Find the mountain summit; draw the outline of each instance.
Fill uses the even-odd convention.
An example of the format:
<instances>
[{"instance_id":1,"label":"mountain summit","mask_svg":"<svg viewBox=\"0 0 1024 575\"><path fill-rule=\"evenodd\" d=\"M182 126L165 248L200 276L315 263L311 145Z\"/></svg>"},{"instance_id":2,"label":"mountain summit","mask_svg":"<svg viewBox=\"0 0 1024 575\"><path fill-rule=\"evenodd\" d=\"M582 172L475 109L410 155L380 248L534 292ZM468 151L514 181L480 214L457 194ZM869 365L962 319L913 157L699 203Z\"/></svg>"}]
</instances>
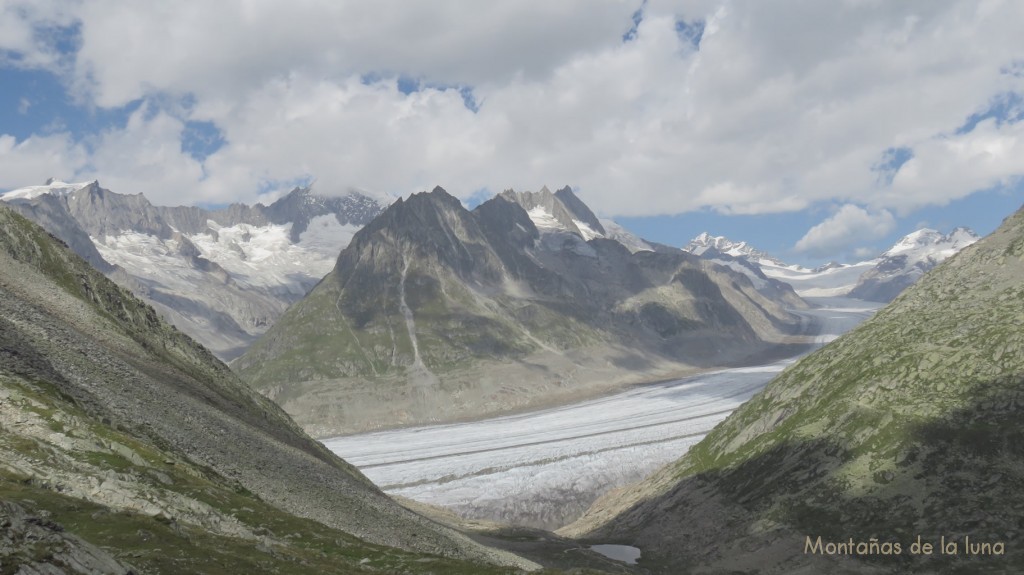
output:
<instances>
[{"instance_id":1,"label":"mountain summit","mask_svg":"<svg viewBox=\"0 0 1024 575\"><path fill-rule=\"evenodd\" d=\"M336 267L308 295L291 309L233 365L248 381L286 407L306 428L321 436L370 427L471 417L564 401L630 382L648 380L737 361L778 344L800 323L781 302L760 294L746 276L683 252L631 251L618 241L595 236L606 229L570 191L526 193L506 192L469 211L440 187L396 202L357 233L338 258Z\"/></svg>"},{"instance_id":2,"label":"mountain summit","mask_svg":"<svg viewBox=\"0 0 1024 575\"><path fill-rule=\"evenodd\" d=\"M962 249L978 241L979 237L968 228L958 227L948 234L944 235L936 230L924 228L916 231L899 240L893 247L883 253L875 266L861 275L857 283L849 292L848 296L871 301L888 302L895 298L899 293L918 280L923 274Z\"/></svg>"},{"instance_id":3,"label":"mountain summit","mask_svg":"<svg viewBox=\"0 0 1024 575\"><path fill-rule=\"evenodd\" d=\"M723 236L713 236L707 232L702 232L681 249L702 257L711 258L721 255L726 255L734 257L745 257L754 263L761 264L767 263L772 265L784 267L789 265L761 250L754 248L744 241L736 242Z\"/></svg>"}]
</instances>

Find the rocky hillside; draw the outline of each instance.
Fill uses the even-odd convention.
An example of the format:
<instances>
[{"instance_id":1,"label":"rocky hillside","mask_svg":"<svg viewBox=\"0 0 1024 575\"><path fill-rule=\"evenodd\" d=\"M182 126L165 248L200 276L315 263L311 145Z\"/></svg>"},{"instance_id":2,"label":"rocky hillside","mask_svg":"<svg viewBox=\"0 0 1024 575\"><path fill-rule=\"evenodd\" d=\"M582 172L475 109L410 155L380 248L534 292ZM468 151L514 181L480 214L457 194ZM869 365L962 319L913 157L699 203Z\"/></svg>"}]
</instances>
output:
<instances>
[{"instance_id":1,"label":"rocky hillside","mask_svg":"<svg viewBox=\"0 0 1024 575\"><path fill-rule=\"evenodd\" d=\"M1021 519L1024 508L1024 301L1024 209L1009 217L997 231L941 264L861 326L789 368L679 460L639 485L603 497L581 520L564 531L575 536L617 540L641 547L647 567L662 571L789 573L1007 573L1024 571ZM918 537L933 545L931 555L912 548ZM956 544L956 555L939 551L942 538Z\"/></svg>"},{"instance_id":2,"label":"rocky hillside","mask_svg":"<svg viewBox=\"0 0 1024 575\"><path fill-rule=\"evenodd\" d=\"M303 433L276 405L250 389L209 352L159 318L153 309L104 277L54 237L6 207L0 206L0 526L0 564L4 573L220 573L485 572L502 571L493 565L533 567L533 563L479 545L457 532L400 507L353 468Z\"/></svg>"},{"instance_id":3,"label":"rocky hillside","mask_svg":"<svg viewBox=\"0 0 1024 575\"><path fill-rule=\"evenodd\" d=\"M518 196L509 191L468 212L457 199L439 188L396 203L356 234L330 274L303 300L294 306L233 365L244 378L279 403L308 430L320 437L370 427L473 417L578 398L627 383L662 378L699 369L735 363L774 348L800 327L798 318L788 313L783 303L761 295L746 276L682 252L631 251L618 241L585 235L600 232L596 218L583 216L572 191ZM535 220L554 222L542 230Z\"/></svg>"},{"instance_id":4,"label":"rocky hillside","mask_svg":"<svg viewBox=\"0 0 1024 575\"><path fill-rule=\"evenodd\" d=\"M50 180L46 185L26 187L0 196L5 203L60 238L90 263L155 307L161 315L226 361L235 358L272 324L288 305L298 300L332 268L337 255L357 229L380 213L384 207L375 200L354 192L338 197L319 196L309 188L297 188L269 206L236 204L217 210L180 206L154 206L142 194L124 195L102 188L98 182L70 184Z\"/></svg>"}]
</instances>

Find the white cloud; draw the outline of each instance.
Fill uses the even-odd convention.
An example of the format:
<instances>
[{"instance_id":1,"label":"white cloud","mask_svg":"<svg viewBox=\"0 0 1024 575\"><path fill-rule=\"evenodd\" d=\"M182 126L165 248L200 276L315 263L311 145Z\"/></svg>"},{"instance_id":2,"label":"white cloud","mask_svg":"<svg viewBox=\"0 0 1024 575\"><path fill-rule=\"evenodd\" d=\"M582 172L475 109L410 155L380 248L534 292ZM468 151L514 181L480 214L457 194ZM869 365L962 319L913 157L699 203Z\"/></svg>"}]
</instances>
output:
<instances>
[{"instance_id":1,"label":"white cloud","mask_svg":"<svg viewBox=\"0 0 1024 575\"><path fill-rule=\"evenodd\" d=\"M853 250L853 255L858 259L862 260L873 257L878 255L878 250L874 248L868 247L860 247Z\"/></svg>"},{"instance_id":2,"label":"white cloud","mask_svg":"<svg viewBox=\"0 0 1024 575\"><path fill-rule=\"evenodd\" d=\"M47 69L55 72L59 71L63 58L54 42L54 28L70 26L75 20L74 3L68 0L0 0L0 66Z\"/></svg>"},{"instance_id":3,"label":"white cloud","mask_svg":"<svg viewBox=\"0 0 1024 575\"><path fill-rule=\"evenodd\" d=\"M124 128L106 130L90 143L93 149L89 164L80 167L77 178L88 180L98 179L105 188L124 193L144 193L154 204L175 205L217 200L225 198L205 198L200 189L204 167L181 149L181 136L185 126L182 121L146 104L131 114Z\"/></svg>"},{"instance_id":4,"label":"white cloud","mask_svg":"<svg viewBox=\"0 0 1024 575\"><path fill-rule=\"evenodd\" d=\"M83 147L75 143L65 134L56 134L45 136L33 136L19 141L13 136L0 133L0 190L8 190L32 184L41 184L48 178L70 179L87 159L87 152Z\"/></svg>"},{"instance_id":5,"label":"white cloud","mask_svg":"<svg viewBox=\"0 0 1024 575\"><path fill-rule=\"evenodd\" d=\"M894 177L891 188L893 195L889 205L908 212L917 206L931 203L944 204L978 190L1009 182L1023 174L1022 163L1024 156L1024 122L999 126L994 119L981 121L972 131L965 134L946 136L929 140L915 147L915 156L904 164Z\"/></svg>"},{"instance_id":6,"label":"white cloud","mask_svg":"<svg viewBox=\"0 0 1024 575\"><path fill-rule=\"evenodd\" d=\"M799 0L771 3L750 0L647 3L634 41L621 42L639 2L600 0L405 3L401 2L178 2L170 4L96 0L75 5L83 40L71 75L79 95L101 106L118 106L139 98L162 103L189 94L194 103L108 130L89 142L95 157L77 166L115 189L114 182L163 202L249 200L275 184L313 176L323 191L353 187L401 195L440 184L465 199L478 190L573 185L598 212L610 215L651 215L711 208L728 215L799 211L813 205L858 203L874 214L906 213L925 205L941 204L1024 174L1020 124L983 122L966 135L954 131L998 94L1024 94L1024 75L1001 72L1024 59L1024 3L952 1L913 3ZM228 142L200 164L174 145L186 120L212 121ZM477 114L467 109L456 89L430 88L405 96L393 82L399 73L419 78L427 85L470 86L479 105ZM911 148L913 156L886 185L873 170L887 148ZM678 20L706 20L699 52L675 32ZM13 30L8 43L26 51L37 45L23 25ZM55 3L38 20L67 18L65 5ZM369 73L383 80L368 85L359 80Z\"/></svg>"},{"instance_id":7,"label":"white cloud","mask_svg":"<svg viewBox=\"0 0 1024 575\"><path fill-rule=\"evenodd\" d=\"M502 0L484 3L470 3L451 0L424 3L384 0L369 3L352 0L272 2L182 0L173 4L94 0L82 5L83 45L79 55L81 79L91 82L97 102L104 106L120 105L154 91L238 97L292 72L339 81L353 74L380 72L421 76L433 82L481 85L519 77L540 78L575 54L615 42L626 30L637 2L614 0Z\"/></svg>"},{"instance_id":8,"label":"white cloud","mask_svg":"<svg viewBox=\"0 0 1024 575\"><path fill-rule=\"evenodd\" d=\"M888 211L871 212L861 207L851 204L845 204L833 215L810 229L794 246L795 250L813 257L820 257L843 252L852 249L855 244L880 238L892 231L896 225L894 216Z\"/></svg>"}]
</instances>

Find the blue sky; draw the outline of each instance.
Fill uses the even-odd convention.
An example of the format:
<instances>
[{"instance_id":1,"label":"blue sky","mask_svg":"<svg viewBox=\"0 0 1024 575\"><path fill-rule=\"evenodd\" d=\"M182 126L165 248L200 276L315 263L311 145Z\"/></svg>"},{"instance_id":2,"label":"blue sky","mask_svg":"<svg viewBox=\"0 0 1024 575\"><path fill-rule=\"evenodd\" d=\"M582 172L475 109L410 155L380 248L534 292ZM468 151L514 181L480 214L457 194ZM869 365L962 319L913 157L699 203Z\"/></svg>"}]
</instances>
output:
<instances>
[{"instance_id":1,"label":"blue sky","mask_svg":"<svg viewBox=\"0 0 1024 575\"><path fill-rule=\"evenodd\" d=\"M498 190L572 186L593 209L645 237L678 247L702 231L742 239L798 264L856 260L880 252L907 233L926 225L944 231L963 225L985 234L1024 202L1024 42L1017 26L1024 18L1024 4L947 1L912 3L718 1L498 0L483 7L445 0L428 5L344 1L288 5L187 1L173 4L8 0L0 8L0 191L38 183L51 176L76 181L96 179L118 193L145 193L154 203L212 205L270 200L294 185L314 182L322 194L358 189L388 199L441 185L470 205Z\"/></svg>"}]
</instances>

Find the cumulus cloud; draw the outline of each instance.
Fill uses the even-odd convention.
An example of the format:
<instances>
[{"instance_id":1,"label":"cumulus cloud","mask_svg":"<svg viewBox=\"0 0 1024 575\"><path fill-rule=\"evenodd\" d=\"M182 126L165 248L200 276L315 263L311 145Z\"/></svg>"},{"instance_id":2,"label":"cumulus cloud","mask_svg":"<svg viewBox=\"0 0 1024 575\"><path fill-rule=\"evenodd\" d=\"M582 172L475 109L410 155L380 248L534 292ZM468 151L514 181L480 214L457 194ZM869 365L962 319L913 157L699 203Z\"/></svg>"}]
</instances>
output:
<instances>
[{"instance_id":1,"label":"cumulus cloud","mask_svg":"<svg viewBox=\"0 0 1024 575\"><path fill-rule=\"evenodd\" d=\"M577 53L597 48L617 39L625 32L636 3L613 0L501 0L484 3L470 3L448 0L426 3L385 0L370 3L353 0L274 2L184 0L170 4L124 2L120 0L94 0L81 7L83 45L79 53L79 80L87 82L100 106L116 106L156 91L239 97L293 71L335 80L366 73L403 74L439 83L475 85L504 82L516 77L540 78Z\"/></svg>"},{"instance_id":2,"label":"cumulus cloud","mask_svg":"<svg viewBox=\"0 0 1024 575\"><path fill-rule=\"evenodd\" d=\"M20 141L9 135L0 135L0 172L3 176L0 182L0 189L35 184L41 184L50 177L71 179L85 163L88 157L87 149L76 143L66 134L53 134L46 136L32 136ZM8 181L17 183L4 186Z\"/></svg>"},{"instance_id":3,"label":"cumulus cloud","mask_svg":"<svg viewBox=\"0 0 1024 575\"><path fill-rule=\"evenodd\" d=\"M871 212L861 207L851 204L845 204L833 215L810 229L794 246L795 250L813 257L821 257L850 250L856 244L880 238L892 231L896 225L895 217L888 211ZM862 249L854 251L857 256L866 252Z\"/></svg>"},{"instance_id":4,"label":"cumulus cloud","mask_svg":"<svg viewBox=\"0 0 1024 575\"><path fill-rule=\"evenodd\" d=\"M147 104L142 106L130 115L124 127L105 131L89 142L92 148L90 162L79 170L80 178L89 180L99 179L105 188L124 193L137 193L143 190L149 198L159 204L172 205L214 200L218 198L204 198L199 189L203 178L203 166L181 149L181 139L185 124L181 120Z\"/></svg>"},{"instance_id":5,"label":"cumulus cloud","mask_svg":"<svg viewBox=\"0 0 1024 575\"><path fill-rule=\"evenodd\" d=\"M142 99L155 111L96 136L78 170L150 194L156 202L248 200L284 184L316 177L321 191L355 188L401 195L440 184L465 199L484 189L573 185L597 212L614 216L669 214L709 208L728 215L785 212L820 205L857 203L875 214L906 213L1010 181L1024 173L1020 122L980 121L969 130L958 130L971 115L982 114L1000 94L1024 94L1024 41L1017 24L1024 20L1024 2L937 1L927 3L712 0L694 2L597 0L406 3L402 1L273 3L187 0L170 5L109 0L64 4L52 0L37 16L22 11L5 48L46 61L39 22L77 21L80 47L64 76L78 98L111 109ZM211 122L223 134L224 145L199 161L174 145L187 121ZM908 150L912 158L881 179L876 168L891 149ZM400 77L419 88L413 92L399 85ZM642 7L636 31L624 38Z\"/></svg>"}]
</instances>

